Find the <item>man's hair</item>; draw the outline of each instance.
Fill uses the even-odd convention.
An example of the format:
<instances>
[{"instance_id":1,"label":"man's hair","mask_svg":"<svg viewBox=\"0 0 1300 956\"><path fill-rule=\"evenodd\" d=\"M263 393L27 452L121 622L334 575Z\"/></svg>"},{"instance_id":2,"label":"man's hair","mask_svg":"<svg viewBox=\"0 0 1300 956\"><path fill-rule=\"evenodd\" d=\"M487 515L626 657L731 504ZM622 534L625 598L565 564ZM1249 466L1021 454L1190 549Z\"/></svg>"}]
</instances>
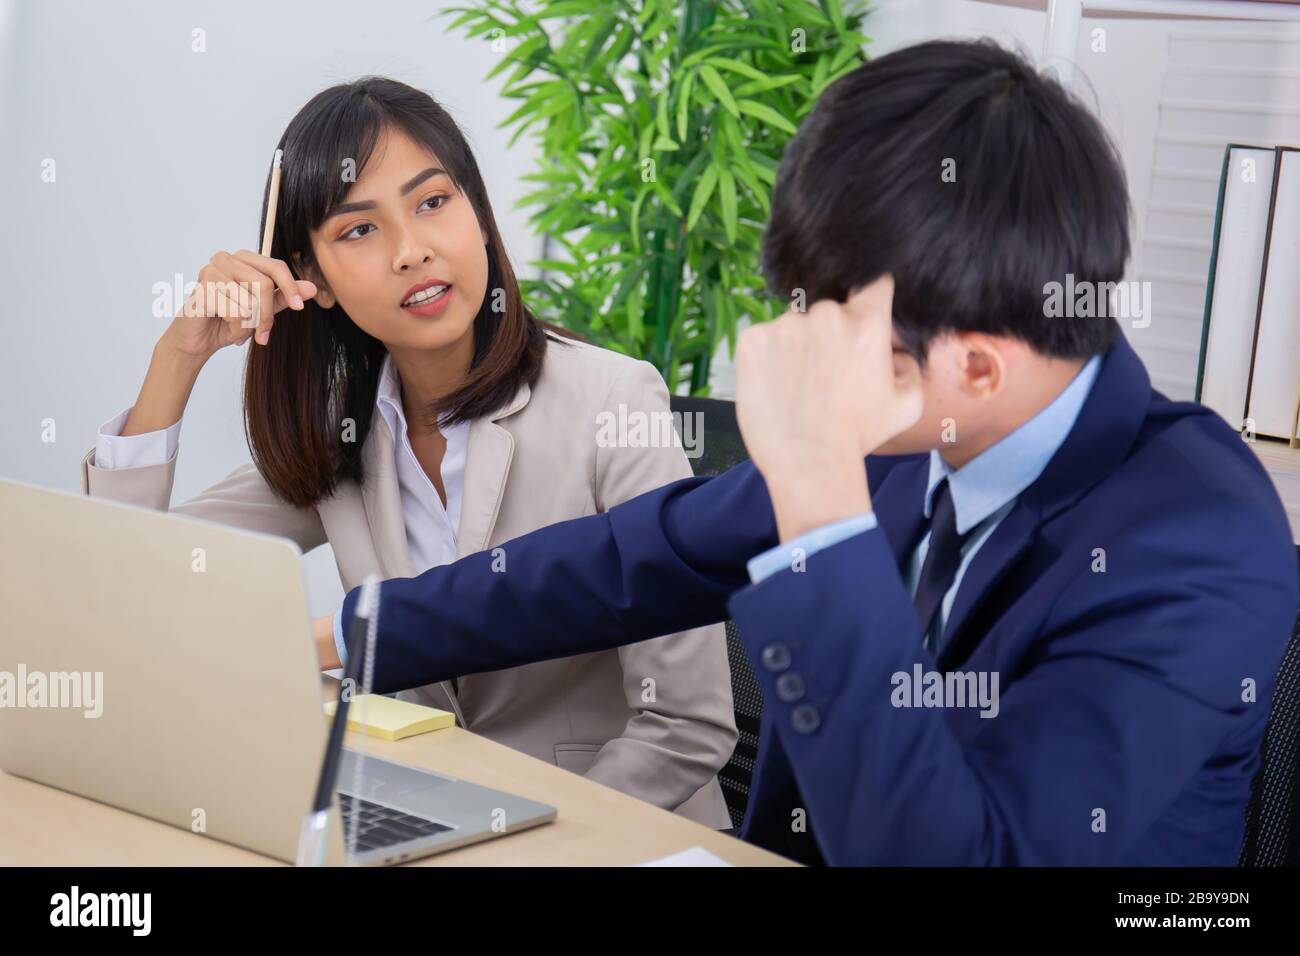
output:
<instances>
[{"instance_id":1,"label":"man's hair","mask_svg":"<svg viewBox=\"0 0 1300 956\"><path fill-rule=\"evenodd\" d=\"M1080 358L1107 351L1118 333L1114 317L1048 317L1045 306L1047 283L1119 282L1129 253L1129 206L1124 173L1117 151L1097 120L1053 79L1039 73L1019 56L989 41L935 41L908 47L864 64L827 88L785 151L774 189L772 217L764 239L763 266L772 293L788 298L802 288L808 303L824 297L844 301L851 291L888 272L895 278L894 327L911 353L923 361L933 339L941 333L973 331L1016 337L1047 357Z\"/></svg>"}]
</instances>

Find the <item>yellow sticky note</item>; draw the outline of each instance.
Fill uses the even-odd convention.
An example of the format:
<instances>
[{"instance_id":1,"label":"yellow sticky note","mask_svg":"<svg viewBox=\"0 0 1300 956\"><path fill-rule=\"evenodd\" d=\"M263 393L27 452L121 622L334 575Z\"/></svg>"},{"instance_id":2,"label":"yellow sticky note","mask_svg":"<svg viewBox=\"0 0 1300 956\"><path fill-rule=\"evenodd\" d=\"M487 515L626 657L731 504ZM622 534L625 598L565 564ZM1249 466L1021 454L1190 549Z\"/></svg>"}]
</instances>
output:
<instances>
[{"instance_id":1,"label":"yellow sticky note","mask_svg":"<svg viewBox=\"0 0 1300 956\"><path fill-rule=\"evenodd\" d=\"M455 725L455 714L446 711L381 695L367 694L354 697L348 707L348 729L387 740L393 741ZM336 709L336 701L329 701L324 706L326 716L332 718Z\"/></svg>"}]
</instances>

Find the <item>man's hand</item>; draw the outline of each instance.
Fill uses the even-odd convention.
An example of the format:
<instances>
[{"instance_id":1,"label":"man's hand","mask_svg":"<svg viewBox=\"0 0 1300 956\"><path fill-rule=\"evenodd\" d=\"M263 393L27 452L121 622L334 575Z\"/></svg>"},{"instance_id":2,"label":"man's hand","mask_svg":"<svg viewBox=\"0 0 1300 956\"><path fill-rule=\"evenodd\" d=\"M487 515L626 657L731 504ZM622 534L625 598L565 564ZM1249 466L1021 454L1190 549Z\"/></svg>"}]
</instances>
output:
<instances>
[{"instance_id":1,"label":"man's hand","mask_svg":"<svg viewBox=\"0 0 1300 956\"><path fill-rule=\"evenodd\" d=\"M319 659L320 670L332 670L342 666L339 660L333 632L333 616L328 616L313 619L313 636Z\"/></svg>"},{"instance_id":2,"label":"man's hand","mask_svg":"<svg viewBox=\"0 0 1300 956\"><path fill-rule=\"evenodd\" d=\"M789 311L775 321L751 327L741 335L737 353L737 418L748 452L767 484L783 542L808 530L871 509L863 457L916 422L923 411L919 368L911 356L894 359L891 335L892 276L884 276L850 296L845 305L825 299L814 303L806 314Z\"/></svg>"}]
</instances>

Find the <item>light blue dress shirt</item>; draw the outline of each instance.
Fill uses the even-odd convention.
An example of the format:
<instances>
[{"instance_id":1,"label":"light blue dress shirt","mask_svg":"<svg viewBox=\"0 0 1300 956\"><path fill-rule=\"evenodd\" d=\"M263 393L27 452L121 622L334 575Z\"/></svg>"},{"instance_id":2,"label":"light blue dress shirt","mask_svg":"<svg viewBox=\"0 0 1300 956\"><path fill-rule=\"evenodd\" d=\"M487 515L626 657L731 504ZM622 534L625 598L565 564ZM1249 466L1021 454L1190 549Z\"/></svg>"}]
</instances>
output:
<instances>
[{"instance_id":1,"label":"light blue dress shirt","mask_svg":"<svg viewBox=\"0 0 1300 956\"><path fill-rule=\"evenodd\" d=\"M961 581L975 554L1013 507L1020 494L1036 480L1070 432L1093 385L1102 359L1094 354L1053 401L1025 423L958 469L951 468L937 450L931 450L924 513L926 519L931 516L934 490L947 477L959 534L971 533L962 546L962 561L931 627L941 636ZM757 583L782 570L794 572L796 556L804 561L816 552L877 527L875 514L869 511L815 529L753 557L746 565L752 582ZM914 595L931 538L928 530L908 561L903 580L910 594Z\"/></svg>"}]
</instances>

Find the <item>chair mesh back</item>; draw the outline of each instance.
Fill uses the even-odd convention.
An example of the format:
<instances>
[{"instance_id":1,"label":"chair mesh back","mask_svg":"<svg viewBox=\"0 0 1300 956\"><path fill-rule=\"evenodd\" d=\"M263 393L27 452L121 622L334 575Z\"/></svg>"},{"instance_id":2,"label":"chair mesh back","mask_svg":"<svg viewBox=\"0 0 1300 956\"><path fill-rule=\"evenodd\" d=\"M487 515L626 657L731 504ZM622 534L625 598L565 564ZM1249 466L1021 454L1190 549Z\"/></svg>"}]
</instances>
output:
<instances>
[{"instance_id":1,"label":"chair mesh back","mask_svg":"<svg viewBox=\"0 0 1300 956\"><path fill-rule=\"evenodd\" d=\"M670 402L671 409L684 417L691 416L691 428L686 434L694 436L699 445L700 456L690 459L694 474L715 477L748 458L738 427L734 403L724 400L694 397L674 396ZM696 453L688 447L688 455Z\"/></svg>"},{"instance_id":2,"label":"chair mesh back","mask_svg":"<svg viewBox=\"0 0 1300 956\"><path fill-rule=\"evenodd\" d=\"M1252 784L1252 795L1247 809L1245 834L1239 866L1300 866L1300 756L1300 614L1297 624L1277 675L1269 718L1261 750L1261 765ZM1300 547L1296 555L1300 562Z\"/></svg>"},{"instance_id":3,"label":"chair mesh back","mask_svg":"<svg viewBox=\"0 0 1300 956\"><path fill-rule=\"evenodd\" d=\"M727 653L730 667L734 714L739 736L733 754L718 775L733 825L737 827L743 822L757 752L758 734L763 705L762 696L734 621L726 623ZM685 416L693 416L690 425L683 428L686 436L701 442L699 456L690 459L695 475L712 476L720 474L748 457L739 432L733 403L714 399L672 396L671 409ZM695 454L689 447L688 454Z\"/></svg>"}]
</instances>

